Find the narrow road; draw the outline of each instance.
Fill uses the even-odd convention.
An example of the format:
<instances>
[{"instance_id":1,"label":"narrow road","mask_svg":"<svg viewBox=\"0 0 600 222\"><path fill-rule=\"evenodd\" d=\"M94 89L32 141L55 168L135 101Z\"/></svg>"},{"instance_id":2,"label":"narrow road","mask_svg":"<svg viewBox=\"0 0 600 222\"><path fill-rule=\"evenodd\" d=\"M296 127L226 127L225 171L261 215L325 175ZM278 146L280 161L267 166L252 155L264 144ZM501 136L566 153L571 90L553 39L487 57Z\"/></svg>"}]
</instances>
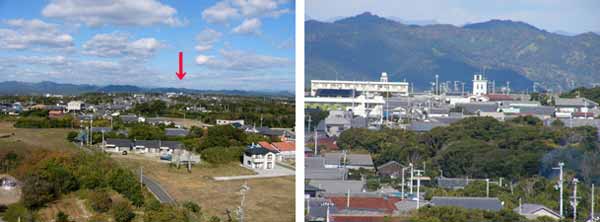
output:
<instances>
[{"instance_id":1,"label":"narrow road","mask_svg":"<svg viewBox=\"0 0 600 222\"><path fill-rule=\"evenodd\" d=\"M142 179L143 183L154 196L158 199L160 203L169 203L167 204L175 203L175 201L168 193L159 183L152 179L144 175L143 174Z\"/></svg>"}]
</instances>

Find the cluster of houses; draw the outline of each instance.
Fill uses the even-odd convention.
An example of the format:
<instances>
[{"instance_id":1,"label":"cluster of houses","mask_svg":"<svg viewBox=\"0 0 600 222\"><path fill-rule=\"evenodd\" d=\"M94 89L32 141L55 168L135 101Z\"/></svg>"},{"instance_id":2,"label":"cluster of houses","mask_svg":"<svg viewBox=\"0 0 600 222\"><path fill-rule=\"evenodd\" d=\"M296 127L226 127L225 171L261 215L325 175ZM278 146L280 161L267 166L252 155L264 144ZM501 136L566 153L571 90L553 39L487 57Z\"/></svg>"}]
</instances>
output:
<instances>
[{"instance_id":1,"label":"cluster of houses","mask_svg":"<svg viewBox=\"0 0 600 222\"><path fill-rule=\"evenodd\" d=\"M448 189L464 189L469 183L485 181L503 186L502 181L492 182L484 179L462 178L448 178L441 176L432 181L429 177L415 175L411 166L405 166L393 161L375 167L368 154L348 154L336 152L307 157L305 163L305 171L307 183L305 187L305 197L307 213L307 221L321 222L382 221L394 221L394 218L408 215L420 206L449 206L481 210L492 212L498 212L505 208L504 203L496 197L468 197L434 196L429 200L425 200L423 192L415 194L420 186L435 186ZM350 169L374 170L380 178L387 177L394 179L402 178L406 183L401 191L390 187L384 187L374 191L368 191L364 176L359 180L349 180ZM558 221L561 217L557 212L543 205L527 203L523 203L512 210L529 219L534 219L544 216Z\"/></svg>"}]
</instances>

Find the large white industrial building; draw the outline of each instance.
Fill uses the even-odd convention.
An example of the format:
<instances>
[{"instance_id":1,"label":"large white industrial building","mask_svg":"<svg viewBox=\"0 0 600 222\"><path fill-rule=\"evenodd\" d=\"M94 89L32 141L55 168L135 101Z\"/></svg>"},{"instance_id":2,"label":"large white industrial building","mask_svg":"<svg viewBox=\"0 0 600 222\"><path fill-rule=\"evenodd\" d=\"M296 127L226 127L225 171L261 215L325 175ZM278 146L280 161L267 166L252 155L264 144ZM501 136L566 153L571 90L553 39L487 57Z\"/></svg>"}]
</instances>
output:
<instances>
[{"instance_id":1,"label":"large white industrial building","mask_svg":"<svg viewBox=\"0 0 600 222\"><path fill-rule=\"evenodd\" d=\"M383 72L380 78L380 81L349 81L327 80L311 80L311 96L316 96L318 89L333 89L354 90L357 92L382 93L388 93L386 92L408 96L409 94L409 82L389 82L388 79L387 73Z\"/></svg>"}]
</instances>

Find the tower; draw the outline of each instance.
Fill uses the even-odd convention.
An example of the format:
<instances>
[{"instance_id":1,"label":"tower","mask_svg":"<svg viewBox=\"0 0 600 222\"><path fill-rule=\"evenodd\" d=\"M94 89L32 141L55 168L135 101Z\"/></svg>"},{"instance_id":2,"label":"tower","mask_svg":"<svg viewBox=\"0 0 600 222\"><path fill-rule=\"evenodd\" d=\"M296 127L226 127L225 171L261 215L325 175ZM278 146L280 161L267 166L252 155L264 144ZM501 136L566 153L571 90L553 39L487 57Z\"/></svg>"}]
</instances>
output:
<instances>
[{"instance_id":1,"label":"tower","mask_svg":"<svg viewBox=\"0 0 600 222\"><path fill-rule=\"evenodd\" d=\"M386 72L382 72L380 79L380 82L388 82L388 76Z\"/></svg>"},{"instance_id":2,"label":"tower","mask_svg":"<svg viewBox=\"0 0 600 222\"><path fill-rule=\"evenodd\" d=\"M488 92L488 86L487 82L488 82L484 77L484 76L480 74L476 74L475 76L474 74L473 85L473 95L478 95L478 96L487 94Z\"/></svg>"}]
</instances>

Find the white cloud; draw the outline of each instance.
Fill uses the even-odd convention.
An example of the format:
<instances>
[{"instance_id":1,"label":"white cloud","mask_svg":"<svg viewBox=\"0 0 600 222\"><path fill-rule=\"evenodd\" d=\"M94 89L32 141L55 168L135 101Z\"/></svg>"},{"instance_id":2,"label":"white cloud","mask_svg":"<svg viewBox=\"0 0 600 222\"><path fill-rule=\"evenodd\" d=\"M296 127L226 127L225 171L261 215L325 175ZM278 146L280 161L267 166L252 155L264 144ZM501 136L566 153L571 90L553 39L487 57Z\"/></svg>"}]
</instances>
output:
<instances>
[{"instance_id":1,"label":"white cloud","mask_svg":"<svg viewBox=\"0 0 600 222\"><path fill-rule=\"evenodd\" d=\"M163 47L163 44L159 41L153 38L144 38L133 41L129 41L129 37L127 35L119 33L113 33L111 34L98 34L94 36L83 45L83 54L101 57L128 57L134 59L141 59L153 56L157 50Z\"/></svg>"},{"instance_id":2,"label":"white cloud","mask_svg":"<svg viewBox=\"0 0 600 222\"><path fill-rule=\"evenodd\" d=\"M199 33L196 37L197 42L198 40L198 44L195 48L196 50L201 52L206 51L207 51L213 48L213 44L214 44L221 38L222 34L222 33L219 32L212 29L205 29Z\"/></svg>"},{"instance_id":3,"label":"white cloud","mask_svg":"<svg viewBox=\"0 0 600 222\"><path fill-rule=\"evenodd\" d=\"M243 18L248 19L266 17L272 17L276 18L291 11L287 8L281 8L286 4L290 2L286 0L223 0L206 9L202 13L202 18L210 23L219 23L223 24L235 19Z\"/></svg>"},{"instance_id":4,"label":"white cloud","mask_svg":"<svg viewBox=\"0 0 600 222\"><path fill-rule=\"evenodd\" d=\"M60 32L58 26L54 24L44 22L37 19L30 20L18 19L4 21L11 29L0 29L0 48L5 49L39 49L43 48L62 49L72 49L74 45L72 36L68 34Z\"/></svg>"},{"instance_id":5,"label":"white cloud","mask_svg":"<svg viewBox=\"0 0 600 222\"><path fill-rule=\"evenodd\" d=\"M240 25L236 27L232 30L234 33L241 34L260 34L260 29L262 24L260 20L256 18L252 18L254 19L247 19L243 21Z\"/></svg>"},{"instance_id":6,"label":"white cloud","mask_svg":"<svg viewBox=\"0 0 600 222\"><path fill-rule=\"evenodd\" d=\"M289 58L271 56L267 55L262 55L244 51L236 50L220 50L220 59L215 59L211 58L204 62L205 65L212 68L219 69L223 69L237 71L243 71L258 70L274 68L279 68L290 67L291 62Z\"/></svg>"},{"instance_id":7,"label":"white cloud","mask_svg":"<svg viewBox=\"0 0 600 222\"><path fill-rule=\"evenodd\" d=\"M229 3L225 1L221 1L210 7L206 9L202 12L202 18L206 21L210 23L226 23L230 20L239 17L239 13L238 9L232 7Z\"/></svg>"},{"instance_id":8,"label":"white cloud","mask_svg":"<svg viewBox=\"0 0 600 222\"><path fill-rule=\"evenodd\" d=\"M186 24L186 21L182 21L174 16L177 14L176 9L155 0L104 0L100 1L94 0L53 0L43 9L42 14L47 17L63 19L68 21L85 23L90 26L100 26L108 24L128 26L148 26L156 24L163 24L171 26L181 26Z\"/></svg>"},{"instance_id":9,"label":"white cloud","mask_svg":"<svg viewBox=\"0 0 600 222\"><path fill-rule=\"evenodd\" d=\"M212 57L210 56L202 55L200 55L196 57L196 63L200 65L207 64L205 63L209 62Z\"/></svg>"},{"instance_id":10,"label":"white cloud","mask_svg":"<svg viewBox=\"0 0 600 222\"><path fill-rule=\"evenodd\" d=\"M278 7L278 2L274 0L232 0L233 4L240 8L241 13L245 16L248 17L255 17L264 15L277 9Z\"/></svg>"},{"instance_id":11,"label":"white cloud","mask_svg":"<svg viewBox=\"0 0 600 222\"><path fill-rule=\"evenodd\" d=\"M201 52L203 52L211 50L214 47L211 45L197 45L196 47L195 45L195 50Z\"/></svg>"}]
</instances>

